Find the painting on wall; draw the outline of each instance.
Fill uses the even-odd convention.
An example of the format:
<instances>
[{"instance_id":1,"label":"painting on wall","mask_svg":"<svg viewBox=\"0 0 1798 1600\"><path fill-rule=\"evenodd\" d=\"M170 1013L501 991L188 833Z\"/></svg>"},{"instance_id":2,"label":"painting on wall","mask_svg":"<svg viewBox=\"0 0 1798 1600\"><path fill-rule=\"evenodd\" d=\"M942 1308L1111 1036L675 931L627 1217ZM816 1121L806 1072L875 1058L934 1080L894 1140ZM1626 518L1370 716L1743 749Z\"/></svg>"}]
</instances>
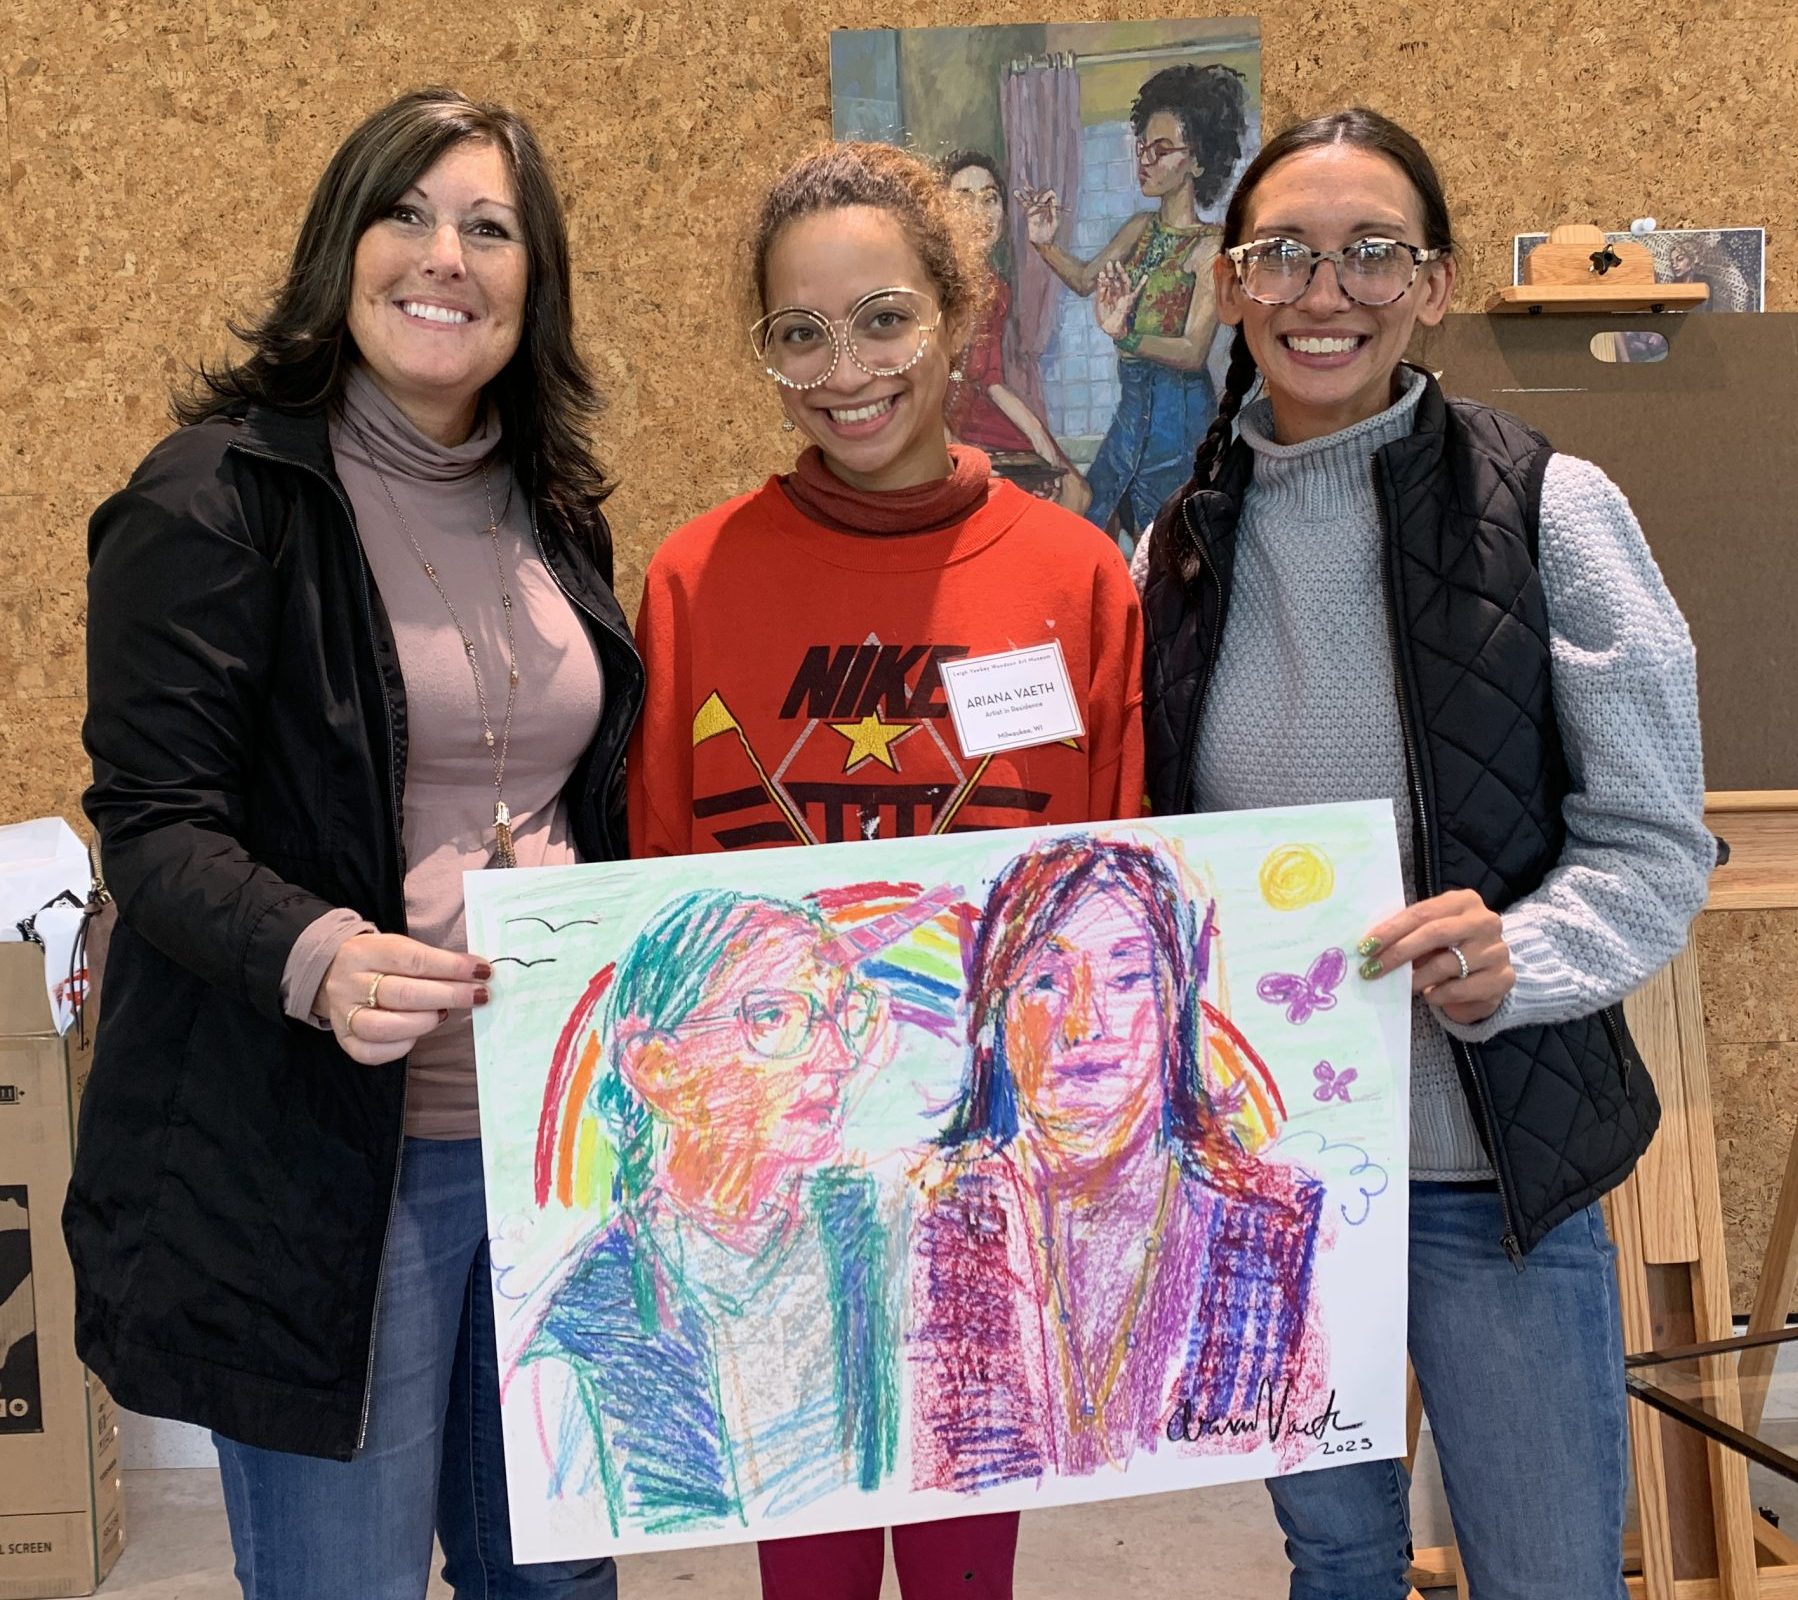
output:
<instances>
[{"instance_id":1,"label":"painting on wall","mask_svg":"<svg viewBox=\"0 0 1798 1600\"><path fill-rule=\"evenodd\" d=\"M475 1020L513 1546L524 1561L737 1541L1138 1494L1403 1454L1409 993L1350 975L1349 954L1366 929L1403 902L1391 809L1386 801L467 876L469 938L495 966L494 1000Z\"/></svg>"},{"instance_id":2,"label":"painting on wall","mask_svg":"<svg viewBox=\"0 0 1798 1600\"><path fill-rule=\"evenodd\" d=\"M902 143L935 163L985 231L994 290L956 369L950 400L951 431L987 452L999 473L1090 518L1130 552L1164 500L1189 477L1194 448L1214 416L1229 344L1218 325L1210 278L1228 194L1260 144L1260 48L1255 18L836 31L830 47L835 136Z\"/></svg>"},{"instance_id":3,"label":"painting on wall","mask_svg":"<svg viewBox=\"0 0 1798 1600\"><path fill-rule=\"evenodd\" d=\"M1758 312L1764 309L1765 231L1759 228L1726 228L1722 229L1661 229L1638 234L1627 231L1607 233L1608 243L1634 242L1645 246L1652 255L1656 282L1706 283L1711 292L1707 301L1693 309L1700 312ZM1513 283L1523 284L1524 264L1531 252L1548 238L1546 232L1514 235Z\"/></svg>"}]
</instances>

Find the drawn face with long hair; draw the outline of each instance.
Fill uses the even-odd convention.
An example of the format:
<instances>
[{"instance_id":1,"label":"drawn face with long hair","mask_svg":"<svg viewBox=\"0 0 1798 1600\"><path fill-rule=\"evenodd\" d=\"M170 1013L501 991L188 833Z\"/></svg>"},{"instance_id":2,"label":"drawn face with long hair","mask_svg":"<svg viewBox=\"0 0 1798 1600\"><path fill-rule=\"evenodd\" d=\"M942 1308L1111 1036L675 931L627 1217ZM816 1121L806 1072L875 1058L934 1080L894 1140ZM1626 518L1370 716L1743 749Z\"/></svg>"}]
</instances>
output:
<instances>
[{"instance_id":1,"label":"drawn face with long hair","mask_svg":"<svg viewBox=\"0 0 1798 1600\"><path fill-rule=\"evenodd\" d=\"M1005 194L994 174L982 165L970 164L957 169L948 179L950 193L978 220L982 247L989 252L996 248L1003 233L1006 211Z\"/></svg>"},{"instance_id":2,"label":"drawn face with long hair","mask_svg":"<svg viewBox=\"0 0 1798 1600\"><path fill-rule=\"evenodd\" d=\"M1038 942L1020 966L1006 1001L1006 1050L1017 1093L1020 1122L1030 1124L1051 1147L1081 1164L1134 1148L1159 1122L1168 1027L1168 973L1146 919L1121 884L1099 884L1073 903L1054 931Z\"/></svg>"},{"instance_id":3,"label":"drawn face with long hair","mask_svg":"<svg viewBox=\"0 0 1798 1600\"><path fill-rule=\"evenodd\" d=\"M488 141L466 141L450 148L361 237L356 246L347 318L348 329L369 372L383 391L427 432L436 417L471 425L478 396L511 360L520 343L531 269L511 174L500 148Z\"/></svg>"},{"instance_id":4,"label":"drawn face with long hair","mask_svg":"<svg viewBox=\"0 0 1798 1600\"><path fill-rule=\"evenodd\" d=\"M723 1160L753 1152L776 1151L795 1166L827 1160L839 1142L845 1084L879 1034L883 1015L880 992L850 970L820 959L817 927L804 917L768 909L734 940L687 1015L666 1027L627 1039L619 1062L626 1079L658 1121L699 1132Z\"/></svg>"}]
</instances>

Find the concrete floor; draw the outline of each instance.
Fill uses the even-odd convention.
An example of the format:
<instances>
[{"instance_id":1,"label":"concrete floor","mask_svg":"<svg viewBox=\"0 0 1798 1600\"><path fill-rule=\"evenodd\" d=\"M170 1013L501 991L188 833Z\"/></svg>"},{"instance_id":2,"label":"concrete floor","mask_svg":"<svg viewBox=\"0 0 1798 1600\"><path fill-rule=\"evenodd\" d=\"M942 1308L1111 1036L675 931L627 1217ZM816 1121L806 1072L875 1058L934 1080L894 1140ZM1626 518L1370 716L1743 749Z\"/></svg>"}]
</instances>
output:
<instances>
[{"instance_id":1,"label":"concrete floor","mask_svg":"<svg viewBox=\"0 0 1798 1600\"><path fill-rule=\"evenodd\" d=\"M1191 1600L1198 1596L1230 1596L1234 1600L1275 1600L1286 1593L1286 1569L1277 1528L1262 1486L1252 1483L1185 1493L1124 1500L1029 1514L1024 1519L1018 1566L1018 1596L1113 1595L1138 1600ZM216 1470L166 1467L126 1472L127 1547L101 1592L105 1600L237 1600ZM740 1545L657 1556L632 1556L620 1560L622 1600L758 1600L753 1546ZM1440 1516L1439 1496L1428 1490L1434 1476L1421 1461L1418 1538L1430 1543ZM429 1600L449 1600L450 1590L433 1580ZM898 1600L890 1572L882 1600Z\"/></svg>"}]
</instances>

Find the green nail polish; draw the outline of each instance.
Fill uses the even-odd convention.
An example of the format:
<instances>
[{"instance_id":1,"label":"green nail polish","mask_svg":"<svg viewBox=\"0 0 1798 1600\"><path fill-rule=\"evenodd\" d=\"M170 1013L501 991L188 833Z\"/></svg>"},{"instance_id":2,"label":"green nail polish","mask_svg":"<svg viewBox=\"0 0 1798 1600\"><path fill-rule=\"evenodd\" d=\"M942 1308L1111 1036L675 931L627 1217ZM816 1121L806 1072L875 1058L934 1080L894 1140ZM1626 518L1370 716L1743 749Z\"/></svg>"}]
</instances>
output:
<instances>
[{"instance_id":1,"label":"green nail polish","mask_svg":"<svg viewBox=\"0 0 1798 1600\"><path fill-rule=\"evenodd\" d=\"M1377 958L1371 957L1362 962L1358 970L1361 977L1369 980L1379 977L1382 973L1382 965Z\"/></svg>"},{"instance_id":2,"label":"green nail polish","mask_svg":"<svg viewBox=\"0 0 1798 1600\"><path fill-rule=\"evenodd\" d=\"M1370 957L1376 954L1381 948L1381 941L1370 935L1359 942L1356 947L1357 953L1364 957Z\"/></svg>"}]
</instances>

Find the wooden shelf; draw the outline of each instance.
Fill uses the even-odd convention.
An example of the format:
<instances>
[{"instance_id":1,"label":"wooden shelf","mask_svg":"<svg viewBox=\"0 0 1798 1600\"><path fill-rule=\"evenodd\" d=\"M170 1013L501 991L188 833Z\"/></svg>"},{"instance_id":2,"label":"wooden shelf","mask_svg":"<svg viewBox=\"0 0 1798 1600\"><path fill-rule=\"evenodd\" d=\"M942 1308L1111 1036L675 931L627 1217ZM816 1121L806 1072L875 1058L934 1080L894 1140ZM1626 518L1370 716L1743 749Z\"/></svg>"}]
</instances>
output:
<instances>
[{"instance_id":1,"label":"wooden shelf","mask_svg":"<svg viewBox=\"0 0 1798 1600\"><path fill-rule=\"evenodd\" d=\"M1484 310L1489 314L1524 315L1561 312L1604 315L1688 311L1704 303L1709 297L1708 285L1700 283L1658 283L1651 286L1555 285L1523 285L1501 288L1488 297Z\"/></svg>"},{"instance_id":2,"label":"wooden shelf","mask_svg":"<svg viewBox=\"0 0 1798 1600\"><path fill-rule=\"evenodd\" d=\"M1729 863L1716 869L1711 877L1708 911L1798 909L1798 809L1721 809L1707 805L1706 820L1712 831L1728 841L1732 850Z\"/></svg>"}]
</instances>

